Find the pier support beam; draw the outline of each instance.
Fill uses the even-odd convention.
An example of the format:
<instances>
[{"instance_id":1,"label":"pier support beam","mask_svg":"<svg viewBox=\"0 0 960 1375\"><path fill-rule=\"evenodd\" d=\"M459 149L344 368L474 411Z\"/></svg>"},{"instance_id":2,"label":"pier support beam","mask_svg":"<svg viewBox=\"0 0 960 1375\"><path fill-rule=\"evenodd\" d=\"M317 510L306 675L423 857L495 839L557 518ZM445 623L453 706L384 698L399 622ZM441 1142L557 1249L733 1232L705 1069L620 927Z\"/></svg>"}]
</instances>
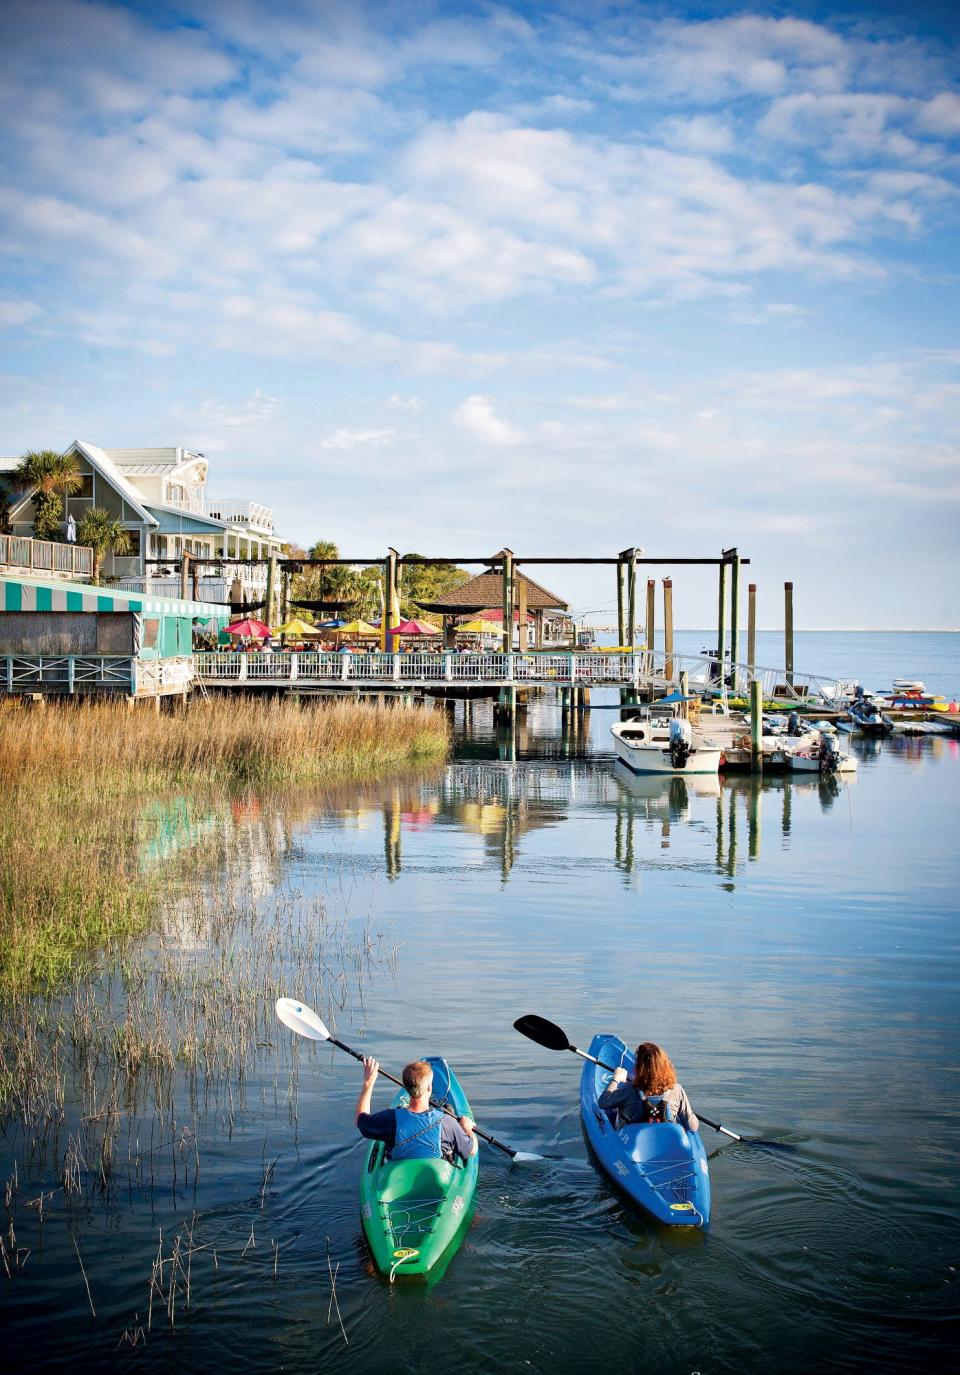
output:
<instances>
[{"instance_id":1,"label":"pier support beam","mask_svg":"<svg viewBox=\"0 0 960 1375\"><path fill-rule=\"evenodd\" d=\"M718 612L717 653L719 673L718 687L722 693L725 687L725 649L726 627L726 597L727 565L724 553L724 559L720 564L718 570Z\"/></svg>"},{"instance_id":2,"label":"pier support beam","mask_svg":"<svg viewBox=\"0 0 960 1375\"><path fill-rule=\"evenodd\" d=\"M509 654L512 647L513 621L514 581L513 556L512 551L505 548L502 552L502 627L503 633L502 650L504 654Z\"/></svg>"},{"instance_id":3,"label":"pier support beam","mask_svg":"<svg viewBox=\"0 0 960 1375\"><path fill-rule=\"evenodd\" d=\"M748 617L747 640L747 655L748 673L751 679L754 675L756 660L756 584L750 583L748 587Z\"/></svg>"},{"instance_id":4,"label":"pier support beam","mask_svg":"<svg viewBox=\"0 0 960 1375\"><path fill-rule=\"evenodd\" d=\"M750 681L751 758L752 770L756 773L761 772L763 766L762 743L762 713L763 705L761 681L755 678Z\"/></svg>"},{"instance_id":5,"label":"pier support beam","mask_svg":"<svg viewBox=\"0 0 960 1375\"><path fill-rule=\"evenodd\" d=\"M731 611L730 636L730 656L731 666L738 664L740 659L739 635L740 631L740 557L734 548L732 552L730 589ZM732 667L734 678L733 687L736 692L738 686L736 680L736 668Z\"/></svg>"},{"instance_id":6,"label":"pier support beam","mask_svg":"<svg viewBox=\"0 0 960 1375\"><path fill-rule=\"evenodd\" d=\"M513 722L516 712L516 687L512 685L507 685L500 688L498 700L495 706L494 713L495 720L502 723Z\"/></svg>"},{"instance_id":7,"label":"pier support beam","mask_svg":"<svg viewBox=\"0 0 960 1375\"><path fill-rule=\"evenodd\" d=\"M787 683L792 687L793 683L794 663L794 620L793 587L792 581L784 582L784 604L785 670Z\"/></svg>"},{"instance_id":8,"label":"pier support beam","mask_svg":"<svg viewBox=\"0 0 960 1375\"><path fill-rule=\"evenodd\" d=\"M664 634L665 666L665 675L668 681L672 681L674 668L673 661L673 616L672 593L672 579L664 578L663 584Z\"/></svg>"}]
</instances>

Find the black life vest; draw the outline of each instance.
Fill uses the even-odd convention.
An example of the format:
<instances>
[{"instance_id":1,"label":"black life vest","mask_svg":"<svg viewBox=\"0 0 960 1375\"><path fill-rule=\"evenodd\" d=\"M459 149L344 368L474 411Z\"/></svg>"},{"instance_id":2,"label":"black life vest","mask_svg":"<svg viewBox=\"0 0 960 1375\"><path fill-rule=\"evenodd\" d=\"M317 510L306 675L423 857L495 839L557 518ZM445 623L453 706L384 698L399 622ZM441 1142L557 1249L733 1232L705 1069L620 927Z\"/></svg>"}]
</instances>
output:
<instances>
[{"instance_id":1,"label":"black life vest","mask_svg":"<svg viewBox=\"0 0 960 1375\"><path fill-rule=\"evenodd\" d=\"M637 1120L641 1122L650 1123L672 1122L676 1120L673 1109L662 1094L646 1094L639 1090L642 1098L641 1113Z\"/></svg>"}]
</instances>

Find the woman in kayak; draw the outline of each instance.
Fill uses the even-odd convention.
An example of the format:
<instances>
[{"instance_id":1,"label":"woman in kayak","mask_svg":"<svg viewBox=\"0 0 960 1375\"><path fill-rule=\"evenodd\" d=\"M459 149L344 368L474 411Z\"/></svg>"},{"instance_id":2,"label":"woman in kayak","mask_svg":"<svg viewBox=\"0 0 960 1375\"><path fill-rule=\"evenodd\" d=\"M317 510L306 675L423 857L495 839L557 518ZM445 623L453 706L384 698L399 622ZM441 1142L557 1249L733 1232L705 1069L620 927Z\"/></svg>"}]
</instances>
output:
<instances>
[{"instance_id":1,"label":"woman in kayak","mask_svg":"<svg viewBox=\"0 0 960 1375\"><path fill-rule=\"evenodd\" d=\"M617 1110L619 1124L659 1121L674 1121L689 1131L698 1131L699 1122L666 1052L655 1043L647 1042L637 1046L633 1078L628 1082L628 1072L622 1067L617 1068L612 1079L598 1101L599 1108L607 1110Z\"/></svg>"}]
</instances>

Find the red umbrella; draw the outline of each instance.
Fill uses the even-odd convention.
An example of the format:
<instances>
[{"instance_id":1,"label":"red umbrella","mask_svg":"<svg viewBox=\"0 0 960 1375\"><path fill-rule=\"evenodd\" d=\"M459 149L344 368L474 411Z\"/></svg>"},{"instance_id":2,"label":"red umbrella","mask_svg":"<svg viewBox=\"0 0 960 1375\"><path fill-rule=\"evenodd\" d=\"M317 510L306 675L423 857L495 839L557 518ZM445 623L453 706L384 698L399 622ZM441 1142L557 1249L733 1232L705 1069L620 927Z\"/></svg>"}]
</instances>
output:
<instances>
[{"instance_id":1,"label":"red umbrella","mask_svg":"<svg viewBox=\"0 0 960 1375\"><path fill-rule=\"evenodd\" d=\"M390 632L395 635L407 636L424 635L437 635L441 632L437 627L425 621L417 619L402 621Z\"/></svg>"},{"instance_id":2,"label":"red umbrella","mask_svg":"<svg viewBox=\"0 0 960 1375\"><path fill-rule=\"evenodd\" d=\"M226 626L226 633L232 636L258 638L263 639L269 637L271 633L269 627L261 621L249 617Z\"/></svg>"}]
</instances>

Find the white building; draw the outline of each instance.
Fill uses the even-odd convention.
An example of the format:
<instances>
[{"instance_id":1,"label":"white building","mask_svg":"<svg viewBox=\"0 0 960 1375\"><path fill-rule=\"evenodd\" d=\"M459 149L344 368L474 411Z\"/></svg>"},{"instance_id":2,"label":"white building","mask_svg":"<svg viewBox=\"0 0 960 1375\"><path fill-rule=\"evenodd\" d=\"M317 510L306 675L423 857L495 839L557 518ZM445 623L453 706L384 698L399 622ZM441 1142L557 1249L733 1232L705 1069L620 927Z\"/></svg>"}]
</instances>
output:
<instances>
[{"instance_id":1,"label":"white building","mask_svg":"<svg viewBox=\"0 0 960 1375\"><path fill-rule=\"evenodd\" d=\"M107 556L103 570L104 579L132 591L159 594L171 589L176 573L172 563L167 569L152 560L179 560L184 552L213 563L219 558L259 560L281 551L282 543L274 534L272 510L258 503L236 498L213 499L207 495L208 461L205 455L182 448L106 449L76 440L65 452L74 456L83 480L80 490L64 499L64 530L71 514L78 523L91 506L104 507L123 524L132 542L128 556ZM265 563L202 568L197 589L199 597L208 602L255 601L265 593L267 576ZM32 534L33 492L26 492L11 503L11 529L17 535ZM0 472L10 474L20 459L0 457Z\"/></svg>"}]
</instances>

